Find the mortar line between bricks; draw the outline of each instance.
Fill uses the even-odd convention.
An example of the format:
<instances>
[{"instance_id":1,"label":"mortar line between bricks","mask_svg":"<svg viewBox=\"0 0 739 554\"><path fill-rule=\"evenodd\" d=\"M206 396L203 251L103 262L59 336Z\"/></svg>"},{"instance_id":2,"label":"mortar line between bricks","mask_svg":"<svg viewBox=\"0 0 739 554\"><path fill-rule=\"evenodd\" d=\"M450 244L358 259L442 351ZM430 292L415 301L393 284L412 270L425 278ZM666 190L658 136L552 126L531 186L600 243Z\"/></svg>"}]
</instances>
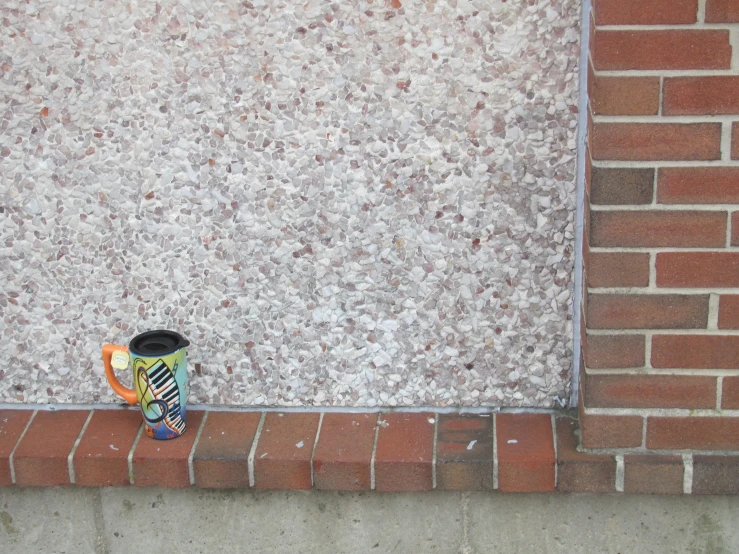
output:
<instances>
[{"instance_id":1,"label":"mortar line between bricks","mask_svg":"<svg viewBox=\"0 0 739 554\"><path fill-rule=\"evenodd\" d=\"M727 213L726 237L726 248L730 248L732 244L732 223L733 211L729 210Z\"/></svg>"},{"instance_id":2,"label":"mortar line between bricks","mask_svg":"<svg viewBox=\"0 0 739 554\"><path fill-rule=\"evenodd\" d=\"M706 4L706 0L698 0L697 19L697 23L702 24L706 23L705 22Z\"/></svg>"},{"instance_id":3,"label":"mortar line between bricks","mask_svg":"<svg viewBox=\"0 0 739 554\"><path fill-rule=\"evenodd\" d=\"M682 329L678 328L668 329L649 329L645 328L639 329L620 329L616 328L610 329L596 329L588 328L587 333L593 335L610 335L615 334L642 335L646 332L650 332L654 335L690 335L713 336L739 336L739 330L720 329L715 331L706 329ZM736 294L735 290L732 294Z\"/></svg>"},{"instance_id":4,"label":"mortar line between bricks","mask_svg":"<svg viewBox=\"0 0 739 554\"><path fill-rule=\"evenodd\" d=\"M255 455L266 417L266 412L262 412L260 419L250 451L247 460L249 476L249 485L251 488L255 487Z\"/></svg>"},{"instance_id":5,"label":"mortar line between bricks","mask_svg":"<svg viewBox=\"0 0 739 554\"><path fill-rule=\"evenodd\" d=\"M684 474L683 477L683 494L692 494L693 472L693 459L692 455L688 454L682 454Z\"/></svg>"},{"instance_id":6,"label":"mortar line between bricks","mask_svg":"<svg viewBox=\"0 0 739 554\"><path fill-rule=\"evenodd\" d=\"M592 115L593 123L617 123L640 124L677 124L730 123L736 120L736 114L729 114L707 115L640 115L636 116L628 115Z\"/></svg>"},{"instance_id":7,"label":"mortar line between bricks","mask_svg":"<svg viewBox=\"0 0 739 554\"><path fill-rule=\"evenodd\" d=\"M204 415L200 423L200 425L197 431L196 436L188 456L187 460L190 483L191 487L195 485L195 478L193 462L194 454L196 450L201 434L205 426L209 413L208 411L205 411Z\"/></svg>"},{"instance_id":8,"label":"mortar line between bricks","mask_svg":"<svg viewBox=\"0 0 739 554\"><path fill-rule=\"evenodd\" d=\"M439 414L434 413L434 431L433 440L432 463L432 490L435 490L437 487L437 446L438 428Z\"/></svg>"},{"instance_id":9,"label":"mortar line between bricks","mask_svg":"<svg viewBox=\"0 0 739 554\"><path fill-rule=\"evenodd\" d=\"M634 375L657 376L686 376L709 377L732 377L739 376L739 370L701 369L664 369L648 367L640 368L611 368L599 369L587 368L586 375Z\"/></svg>"},{"instance_id":10,"label":"mortar line between bricks","mask_svg":"<svg viewBox=\"0 0 739 554\"><path fill-rule=\"evenodd\" d=\"M722 121L720 146L721 156L721 160L725 162L731 162L732 125L733 121L727 120Z\"/></svg>"},{"instance_id":11,"label":"mortar line between bricks","mask_svg":"<svg viewBox=\"0 0 739 554\"><path fill-rule=\"evenodd\" d=\"M499 468L498 459L497 436L497 414L493 414L492 419L493 417L493 489L498 491L499 485Z\"/></svg>"},{"instance_id":12,"label":"mortar line between bricks","mask_svg":"<svg viewBox=\"0 0 739 554\"><path fill-rule=\"evenodd\" d=\"M652 169L679 167L686 168L735 167L739 166L739 160L724 161L720 159L702 160L617 160L611 159L607 160L603 160L592 158L592 166L598 168L641 168Z\"/></svg>"},{"instance_id":13,"label":"mortar line between bricks","mask_svg":"<svg viewBox=\"0 0 739 554\"><path fill-rule=\"evenodd\" d=\"M9 463L11 475L11 480L14 485L16 484L16 477L14 463L14 456L17 448L20 443L23 439L26 433L30 427L39 410L34 410L25 427L15 444L9 456Z\"/></svg>"},{"instance_id":14,"label":"mortar line between bricks","mask_svg":"<svg viewBox=\"0 0 739 554\"><path fill-rule=\"evenodd\" d=\"M647 426L648 417L644 417L643 419L642 417L642 439L641 443L640 448L646 449Z\"/></svg>"},{"instance_id":15,"label":"mortar line between bricks","mask_svg":"<svg viewBox=\"0 0 739 554\"><path fill-rule=\"evenodd\" d=\"M689 449L648 449L640 447L632 448L580 448L579 451L587 454L615 456L616 455L645 455L682 456L686 454L691 455L695 454L709 456L713 455L718 456L739 456L739 451L735 450L711 450Z\"/></svg>"},{"instance_id":16,"label":"mortar line between bricks","mask_svg":"<svg viewBox=\"0 0 739 554\"><path fill-rule=\"evenodd\" d=\"M739 70L739 26L735 25L731 25L729 32L729 41L732 48L732 54L731 67L735 70Z\"/></svg>"},{"instance_id":17,"label":"mortar line between bricks","mask_svg":"<svg viewBox=\"0 0 739 554\"><path fill-rule=\"evenodd\" d=\"M659 205L658 200L658 184L660 171L655 169L653 172L652 187L653 187L652 192L652 200L651 205L655 206ZM591 208L592 210L592 205Z\"/></svg>"},{"instance_id":18,"label":"mortar line between bricks","mask_svg":"<svg viewBox=\"0 0 739 554\"><path fill-rule=\"evenodd\" d=\"M615 490L618 492L624 492L624 478L625 476L624 457L621 453L615 456L616 463L615 486Z\"/></svg>"},{"instance_id":19,"label":"mortar line between bricks","mask_svg":"<svg viewBox=\"0 0 739 554\"><path fill-rule=\"evenodd\" d=\"M554 457L555 461L554 466L554 479L555 489L557 488L558 482L558 464L557 462L559 458L558 453L557 437L556 426L556 418L553 413L550 417L552 432L553 441Z\"/></svg>"},{"instance_id":20,"label":"mortar line between bricks","mask_svg":"<svg viewBox=\"0 0 739 554\"><path fill-rule=\"evenodd\" d=\"M724 377L722 376L718 376L717 380L716 409L717 410L721 410L722 398L723 385L723 381Z\"/></svg>"},{"instance_id":21,"label":"mortar line between bricks","mask_svg":"<svg viewBox=\"0 0 739 554\"><path fill-rule=\"evenodd\" d=\"M645 369L653 369L651 361L652 351L652 346L653 333L649 332L645 334Z\"/></svg>"},{"instance_id":22,"label":"mortar line between bricks","mask_svg":"<svg viewBox=\"0 0 739 554\"><path fill-rule=\"evenodd\" d=\"M664 76L660 74L659 81L659 85L658 108L658 113L657 115L661 117L663 115L663 111L664 81Z\"/></svg>"},{"instance_id":23,"label":"mortar line between bricks","mask_svg":"<svg viewBox=\"0 0 739 554\"><path fill-rule=\"evenodd\" d=\"M739 418L739 410L692 409L682 408L599 408L588 407L584 408L586 415L603 415L612 416L633 415L655 417L672 417L676 418L689 417L694 419L701 418Z\"/></svg>"},{"instance_id":24,"label":"mortar line between bricks","mask_svg":"<svg viewBox=\"0 0 739 554\"><path fill-rule=\"evenodd\" d=\"M735 209L737 204L724 203L698 204L672 204L659 203L655 204L610 205L600 204L591 204L591 212L641 212L645 211L649 212L654 211L689 211L693 212L697 211L706 212L726 212L726 210Z\"/></svg>"},{"instance_id":25,"label":"mortar line between bricks","mask_svg":"<svg viewBox=\"0 0 739 554\"><path fill-rule=\"evenodd\" d=\"M717 69L616 69L596 69L593 63L594 73L596 77L653 77L661 75L667 78L686 77L691 77L738 76L739 72L732 67ZM729 30L729 37L731 43L731 30Z\"/></svg>"},{"instance_id":26,"label":"mortar line between bricks","mask_svg":"<svg viewBox=\"0 0 739 554\"><path fill-rule=\"evenodd\" d=\"M604 247L591 246L589 250L595 253L655 253L653 254L665 253L739 253L739 247L732 246L728 248L722 247L708 248L686 247L624 247L620 246ZM607 287L594 287L591 286L587 289L589 290Z\"/></svg>"},{"instance_id":27,"label":"mortar line between bricks","mask_svg":"<svg viewBox=\"0 0 739 554\"><path fill-rule=\"evenodd\" d=\"M375 463L379 432L380 424L381 413L378 413L376 421L374 438L373 447L371 458L370 471L371 483L371 490L375 490L376 484Z\"/></svg>"},{"instance_id":28,"label":"mortar line between bricks","mask_svg":"<svg viewBox=\"0 0 739 554\"><path fill-rule=\"evenodd\" d=\"M88 415L67 457L68 468L69 478L70 484L76 484L76 478L74 468L73 458L77 448L94 414L94 410L90 410Z\"/></svg>"},{"instance_id":29,"label":"mortar line between bricks","mask_svg":"<svg viewBox=\"0 0 739 554\"><path fill-rule=\"evenodd\" d=\"M718 331L719 307L719 302L720 296L715 292L711 292L709 295L708 309L707 320L707 330L711 330Z\"/></svg>"},{"instance_id":30,"label":"mortar line between bricks","mask_svg":"<svg viewBox=\"0 0 739 554\"><path fill-rule=\"evenodd\" d=\"M311 484L312 488L315 487L314 464L314 459L320 437L321 430L324 417L324 412L320 412L319 420L310 459L310 464Z\"/></svg>"},{"instance_id":31,"label":"mortar line between bricks","mask_svg":"<svg viewBox=\"0 0 739 554\"><path fill-rule=\"evenodd\" d=\"M616 25L601 25L597 26L597 31L660 31L691 30L731 30L732 23L712 23L698 22L687 24L660 24L638 25L634 24Z\"/></svg>"},{"instance_id":32,"label":"mortar line between bricks","mask_svg":"<svg viewBox=\"0 0 739 554\"><path fill-rule=\"evenodd\" d=\"M142 435L144 430L144 423L141 423L133 443L127 457L128 466L129 474L129 480L131 485L135 485L135 478L133 464L133 457L135 450Z\"/></svg>"},{"instance_id":33,"label":"mortar line between bricks","mask_svg":"<svg viewBox=\"0 0 739 554\"><path fill-rule=\"evenodd\" d=\"M704 296L707 294L709 299L708 312L708 327L706 331L729 331L732 329L718 329L718 327L710 327L711 323L711 297L716 296L716 314L715 322L718 323L718 299L720 294L737 294L739 288L735 287L699 287L694 288L664 287L606 287L589 290L591 296L622 294L636 294L644 296L668 294L678 294L682 296Z\"/></svg>"}]
</instances>

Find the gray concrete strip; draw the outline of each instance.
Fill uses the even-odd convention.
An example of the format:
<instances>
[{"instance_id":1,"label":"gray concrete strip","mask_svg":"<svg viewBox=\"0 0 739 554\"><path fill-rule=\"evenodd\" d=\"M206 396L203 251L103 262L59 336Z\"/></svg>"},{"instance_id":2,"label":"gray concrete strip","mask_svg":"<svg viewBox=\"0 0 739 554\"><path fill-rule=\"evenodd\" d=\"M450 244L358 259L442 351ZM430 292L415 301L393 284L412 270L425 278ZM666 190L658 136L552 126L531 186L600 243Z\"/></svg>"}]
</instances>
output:
<instances>
[{"instance_id":1,"label":"gray concrete strip","mask_svg":"<svg viewBox=\"0 0 739 554\"><path fill-rule=\"evenodd\" d=\"M0 488L0 552L76 552L128 553L140 549L161 552L230 552L310 554L331 553L442 553L446 554L537 553L727 553L739 551L739 528L733 524L739 509L739 497L673 497L610 495L525 495L494 493L456 493L438 492L400 494L307 492L269 492L118 488L93 489L69 487L63 488Z\"/></svg>"}]
</instances>

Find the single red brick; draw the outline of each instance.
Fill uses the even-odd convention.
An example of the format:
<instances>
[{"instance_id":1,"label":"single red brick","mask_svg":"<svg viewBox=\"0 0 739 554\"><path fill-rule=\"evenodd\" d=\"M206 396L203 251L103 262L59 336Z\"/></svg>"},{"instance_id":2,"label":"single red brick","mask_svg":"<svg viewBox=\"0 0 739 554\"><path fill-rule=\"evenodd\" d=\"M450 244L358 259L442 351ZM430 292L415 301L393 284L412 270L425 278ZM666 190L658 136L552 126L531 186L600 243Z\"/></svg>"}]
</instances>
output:
<instances>
[{"instance_id":1,"label":"single red brick","mask_svg":"<svg viewBox=\"0 0 739 554\"><path fill-rule=\"evenodd\" d=\"M586 273L588 286L593 288L606 287L645 287L649 285L649 267L650 257L649 253L595 252L590 252L586 258L587 268Z\"/></svg>"},{"instance_id":2,"label":"single red brick","mask_svg":"<svg viewBox=\"0 0 739 554\"><path fill-rule=\"evenodd\" d=\"M375 457L375 487L377 491L392 492L400 492L430 490L433 486L432 477L433 444L434 434L434 413L391 413L381 415Z\"/></svg>"},{"instance_id":3,"label":"single red brick","mask_svg":"<svg viewBox=\"0 0 739 554\"><path fill-rule=\"evenodd\" d=\"M601 122L595 123L591 140L593 159L600 160L651 161L656 160L717 160L721 158L721 124L717 123L619 123Z\"/></svg>"},{"instance_id":4,"label":"single red brick","mask_svg":"<svg viewBox=\"0 0 739 554\"><path fill-rule=\"evenodd\" d=\"M739 287L739 253L723 252L666 252L657 254L656 261L656 286L678 288Z\"/></svg>"},{"instance_id":5,"label":"single red brick","mask_svg":"<svg viewBox=\"0 0 739 554\"><path fill-rule=\"evenodd\" d=\"M622 211L592 212L591 219L590 246L595 247L724 247L726 239L727 214L722 212L664 211Z\"/></svg>"},{"instance_id":6,"label":"single red brick","mask_svg":"<svg viewBox=\"0 0 739 554\"><path fill-rule=\"evenodd\" d=\"M659 203L668 204L718 204L739 203L739 167L685 167L681 168L664 168L659 170L658 177L657 199Z\"/></svg>"},{"instance_id":7,"label":"single red brick","mask_svg":"<svg viewBox=\"0 0 739 554\"><path fill-rule=\"evenodd\" d=\"M684 369L739 369L739 336L697 335L654 335L652 341L652 367L657 368Z\"/></svg>"},{"instance_id":8,"label":"single red brick","mask_svg":"<svg viewBox=\"0 0 739 554\"><path fill-rule=\"evenodd\" d=\"M500 414L496 415L497 435L498 474L499 490L506 492L549 492L555 490L555 458L551 416L544 414L527 414Z\"/></svg>"},{"instance_id":9,"label":"single red brick","mask_svg":"<svg viewBox=\"0 0 739 554\"><path fill-rule=\"evenodd\" d=\"M692 494L703 494L734 495L739 494L739 457L715 455L710 456L698 455L693 457L693 471Z\"/></svg>"},{"instance_id":10,"label":"single red brick","mask_svg":"<svg viewBox=\"0 0 739 554\"><path fill-rule=\"evenodd\" d=\"M684 77L666 78L664 82L663 97L663 115L704 115L739 114L739 77L733 76L704 76L702 77Z\"/></svg>"},{"instance_id":11,"label":"single red brick","mask_svg":"<svg viewBox=\"0 0 739 554\"><path fill-rule=\"evenodd\" d=\"M643 367L645 363L645 337L641 335L587 335L586 366L592 369L629 368Z\"/></svg>"},{"instance_id":12,"label":"single red brick","mask_svg":"<svg viewBox=\"0 0 739 554\"><path fill-rule=\"evenodd\" d=\"M592 170L591 200L592 204L619 205L648 204L652 202L655 169L625 168L603 168L597 167Z\"/></svg>"},{"instance_id":13,"label":"single red brick","mask_svg":"<svg viewBox=\"0 0 739 554\"><path fill-rule=\"evenodd\" d=\"M731 217L731 246L739 246L739 212L732 212Z\"/></svg>"},{"instance_id":14,"label":"single red brick","mask_svg":"<svg viewBox=\"0 0 739 554\"><path fill-rule=\"evenodd\" d=\"M638 447L642 444L643 420L642 416L619 416L593 415L584 413L581 401L580 423L582 442L583 447L588 449L607 448L629 448Z\"/></svg>"},{"instance_id":15,"label":"single red brick","mask_svg":"<svg viewBox=\"0 0 739 554\"><path fill-rule=\"evenodd\" d=\"M659 78L649 77L607 77L600 76L594 77L593 90L591 97L591 104L594 114L599 115L657 115L659 108L660 83Z\"/></svg>"},{"instance_id":16,"label":"single red brick","mask_svg":"<svg viewBox=\"0 0 739 554\"><path fill-rule=\"evenodd\" d=\"M705 18L706 23L739 23L739 3L735 0L707 0Z\"/></svg>"},{"instance_id":17,"label":"single red brick","mask_svg":"<svg viewBox=\"0 0 739 554\"><path fill-rule=\"evenodd\" d=\"M313 461L315 487L320 490L358 491L371 489L371 462L376 430L377 414L325 413L321 427L321 430Z\"/></svg>"},{"instance_id":18,"label":"single red brick","mask_svg":"<svg viewBox=\"0 0 739 554\"><path fill-rule=\"evenodd\" d=\"M188 411L186 415L187 428L185 433L177 438L168 440L156 440L143 433L136 446L132 460L133 464L134 482L135 486L181 488L190 486L190 478L188 460L191 451L204 415L203 411Z\"/></svg>"},{"instance_id":19,"label":"single red brick","mask_svg":"<svg viewBox=\"0 0 739 554\"><path fill-rule=\"evenodd\" d=\"M440 416L437 437L437 490L493 490L494 454L493 418L488 415L474 415L446 414Z\"/></svg>"},{"instance_id":20,"label":"single red brick","mask_svg":"<svg viewBox=\"0 0 739 554\"><path fill-rule=\"evenodd\" d=\"M218 412L210 411L193 454L193 468L196 486L203 488L248 488L250 480L248 458L262 414L258 412Z\"/></svg>"},{"instance_id":21,"label":"single red brick","mask_svg":"<svg viewBox=\"0 0 739 554\"><path fill-rule=\"evenodd\" d=\"M739 377L731 377L727 376L723 378L722 389L722 400L721 409L739 409Z\"/></svg>"},{"instance_id":22,"label":"single red brick","mask_svg":"<svg viewBox=\"0 0 739 554\"><path fill-rule=\"evenodd\" d=\"M288 413L284 414L272 412L267 413L261 434L259 438L254 460L255 484L257 489L309 490L312 486L310 462L320 417L319 413Z\"/></svg>"},{"instance_id":23,"label":"single red brick","mask_svg":"<svg viewBox=\"0 0 739 554\"><path fill-rule=\"evenodd\" d=\"M593 61L596 70L669 70L692 69L730 69L732 51L728 30L667 30L645 31L609 31L597 30L593 39Z\"/></svg>"},{"instance_id":24,"label":"single red brick","mask_svg":"<svg viewBox=\"0 0 739 554\"><path fill-rule=\"evenodd\" d=\"M38 411L15 451L13 461L16 477L16 484L20 486L57 486L70 485L68 457L90 413L85 410L62 410L58 411Z\"/></svg>"},{"instance_id":25,"label":"single red brick","mask_svg":"<svg viewBox=\"0 0 739 554\"><path fill-rule=\"evenodd\" d=\"M577 428L577 420L561 417L556 419L557 447L557 490L563 492L579 492L602 493L615 492L615 484L616 464L613 456L590 454L577 451L578 439L575 433Z\"/></svg>"},{"instance_id":26,"label":"single red brick","mask_svg":"<svg viewBox=\"0 0 739 554\"><path fill-rule=\"evenodd\" d=\"M739 418L729 417L649 417L647 423L647 433L646 448L653 449L735 450L739 449Z\"/></svg>"},{"instance_id":27,"label":"single red brick","mask_svg":"<svg viewBox=\"0 0 739 554\"><path fill-rule=\"evenodd\" d=\"M703 328L707 327L708 309L708 295L696 295L658 294L644 295L612 294L589 294L586 319L589 329L658 329Z\"/></svg>"},{"instance_id":28,"label":"single red brick","mask_svg":"<svg viewBox=\"0 0 739 554\"><path fill-rule=\"evenodd\" d=\"M30 418L33 413L32 409L20 409L18 410L0 410L0 487L12 485L9 457L16 445L20 437L27 425Z\"/></svg>"},{"instance_id":29,"label":"single red brick","mask_svg":"<svg viewBox=\"0 0 739 554\"><path fill-rule=\"evenodd\" d=\"M715 377L706 377L667 375L605 375L588 375L585 387L586 405L590 407L613 408L664 408L707 409L714 408L716 404L716 390L717 382Z\"/></svg>"},{"instance_id":30,"label":"single red brick","mask_svg":"<svg viewBox=\"0 0 739 554\"><path fill-rule=\"evenodd\" d=\"M139 409L129 410L95 410L75 452L73 460L75 483L81 486L115 486L130 485L128 462L128 456L142 422L142 417Z\"/></svg>"},{"instance_id":31,"label":"single red brick","mask_svg":"<svg viewBox=\"0 0 739 554\"><path fill-rule=\"evenodd\" d=\"M732 125L732 135L731 158L735 160L739 159L739 123L735 122Z\"/></svg>"},{"instance_id":32,"label":"single red brick","mask_svg":"<svg viewBox=\"0 0 739 554\"><path fill-rule=\"evenodd\" d=\"M698 0L597 0L594 11L596 25L648 25L671 24L687 24L696 23L697 19Z\"/></svg>"},{"instance_id":33,"label":"single red brick","mask_svg":"<svg viewBox=\"0 0 739 554\"><path fill-rule=\"evenodd\" d=\"M683 475L684 471L682 457L678 456L652 455L625 455L624 460L624 492L630 494L681 494L683 490Z\"/></svg>"},{"instance_id":34,"label":"single red brick","mask_svg":"<svg viewBox=\"0 0 739 554\"><path fill-rule=\"evenodd\" d=\"M720 295L719 310L718 329L739 329L739 295Z\"/></svg>"}]
</instances>

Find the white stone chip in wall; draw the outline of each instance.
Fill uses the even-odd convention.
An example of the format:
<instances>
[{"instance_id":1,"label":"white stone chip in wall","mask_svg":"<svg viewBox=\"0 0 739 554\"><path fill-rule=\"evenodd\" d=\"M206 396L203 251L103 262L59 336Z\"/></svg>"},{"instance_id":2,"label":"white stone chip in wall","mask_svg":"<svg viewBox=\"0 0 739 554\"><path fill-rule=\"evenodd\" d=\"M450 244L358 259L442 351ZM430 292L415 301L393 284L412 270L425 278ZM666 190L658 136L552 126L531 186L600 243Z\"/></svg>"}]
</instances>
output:
<instances>
[{"instance_id":1,"label":"white stone chip in wall","mask_svg":"<svg viewBox=\"0 0 739 554\"><path fill-rule=\"evenodd\" d=\"M104 342L126 343L138 332L159 328L178 330L190 340L191 401L226 404L370 406L551 406L568 395L571 360L571 309L579 3L575 0L403 0L401 10L386 2L146 1L3 1L0 14L0 402L117 402L105 380L99 351Z\"/></svg>"}]
</instances>

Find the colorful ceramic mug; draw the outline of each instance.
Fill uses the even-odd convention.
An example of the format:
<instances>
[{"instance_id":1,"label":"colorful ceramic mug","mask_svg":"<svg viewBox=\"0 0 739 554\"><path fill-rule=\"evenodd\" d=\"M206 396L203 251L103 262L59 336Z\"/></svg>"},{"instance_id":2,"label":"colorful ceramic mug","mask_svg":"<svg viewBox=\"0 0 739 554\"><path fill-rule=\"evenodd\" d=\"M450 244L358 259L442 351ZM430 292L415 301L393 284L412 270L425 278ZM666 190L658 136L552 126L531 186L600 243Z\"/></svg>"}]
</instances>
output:
<instances>
[{"instance_id":1,"label":"colorful ceramic mug","mask_svg":"<svg viewBox=\"0 0 739 554\"><path fill-rule=\"evenodd\" d=\"M131 340L128 347L111 344L104 344L102 354L107 379L114 391L130 404L139 403L144 419L146 433L151 437L161 440L175 438L184 433L186 428L186 401L188 394L188 387L186 367L186 348L190 342L174 331L158 330L142 333ZM121 384L115 376L113 369L126 369L129 365L129 356L133 374L134 389L129 389Z\"/></svg>"}]
</instances>

